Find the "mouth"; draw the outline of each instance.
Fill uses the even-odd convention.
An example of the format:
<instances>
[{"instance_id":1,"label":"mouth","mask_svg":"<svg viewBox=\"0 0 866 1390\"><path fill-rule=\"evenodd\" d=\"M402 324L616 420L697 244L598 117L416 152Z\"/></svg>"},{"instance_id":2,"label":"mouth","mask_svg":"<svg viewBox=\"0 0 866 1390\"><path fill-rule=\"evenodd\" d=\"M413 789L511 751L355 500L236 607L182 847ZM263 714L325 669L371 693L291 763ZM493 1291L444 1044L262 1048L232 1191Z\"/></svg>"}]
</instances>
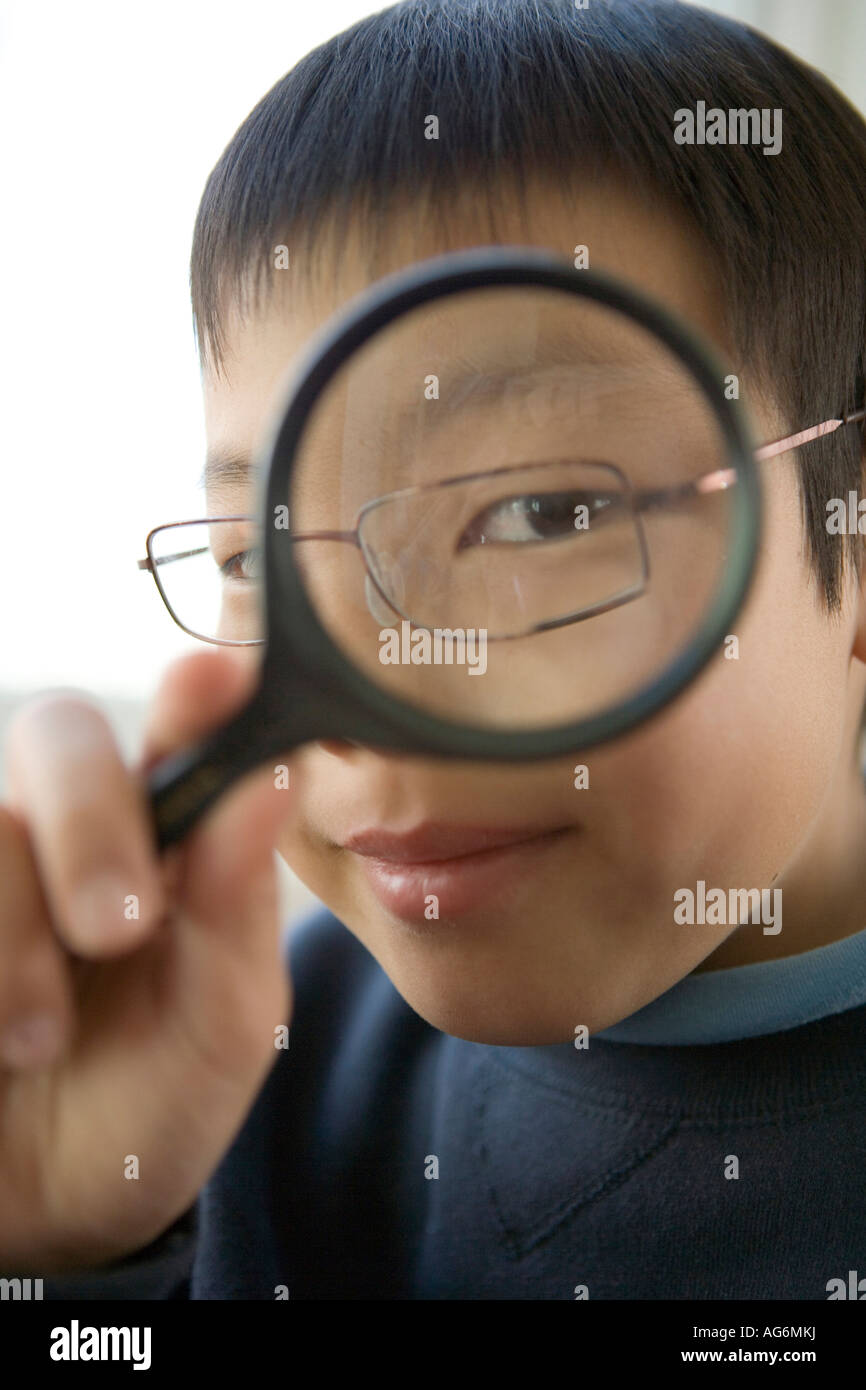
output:
<instances>
[{"instance_id":1,"label":"mouth","mask_svg":"<svg viewBox=\"0 0 866 1390\"><path fill-rule=\"evenodd\" d=\"M454 917L504 904L524 878L542 871L544 859L559 848L565 836L576 830L573 825L539 829L538 825L503 827L459 826L429 823L404 833L372 829L353 834L342 841L342 848L356 855L368 884L382 907L400 919L433 928L440 917Z\"/></svg>"}]
</instances>

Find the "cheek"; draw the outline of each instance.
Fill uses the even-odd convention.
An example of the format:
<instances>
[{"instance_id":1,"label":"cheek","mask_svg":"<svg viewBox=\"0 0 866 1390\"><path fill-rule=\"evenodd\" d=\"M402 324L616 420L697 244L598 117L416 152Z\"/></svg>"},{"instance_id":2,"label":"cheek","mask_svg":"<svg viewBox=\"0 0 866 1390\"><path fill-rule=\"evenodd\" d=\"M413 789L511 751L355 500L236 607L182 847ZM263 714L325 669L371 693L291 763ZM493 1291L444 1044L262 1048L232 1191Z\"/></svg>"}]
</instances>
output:
<instances>
[{"instance_id":1,"label":"cheek","mask_svg":"<svg viewBox=\"0 0 866 1390\"><path fill-rule=\"evenodd\" d=\"M750 865L756 875L775 874L792 858L821 807L840 757L845 755L845 717L850 646L845 625L831 619L820 602L802 553L798 503L787 493L769 498L761 562L748 603L734 623L730 637L697 682L666 712L611 755L624 788L630 784L638 791L628 808L623 797L621 821L651 861L664 866L668 882L675 865L716 864L718 873L744 874Z\"/></svg>"},{"instance_id":2,"label":"cheek","mask_svg":"<svg viewBox=\"0 0 866 1390\"><path fill-rule=\"evenodd\" d=\"M297 814L284 829L277 843L277 849L290 865L291 869L307 882L311 874L321 881L323 874L332 880L339 870L339 852L331 849L321 834L317 832L318 816L317 809L321 804L323 792L321 780L317 775L316 762L308 758L308 749L304 748L295 753L295 764L299 769Z\"/></svg>"}]
</instances>

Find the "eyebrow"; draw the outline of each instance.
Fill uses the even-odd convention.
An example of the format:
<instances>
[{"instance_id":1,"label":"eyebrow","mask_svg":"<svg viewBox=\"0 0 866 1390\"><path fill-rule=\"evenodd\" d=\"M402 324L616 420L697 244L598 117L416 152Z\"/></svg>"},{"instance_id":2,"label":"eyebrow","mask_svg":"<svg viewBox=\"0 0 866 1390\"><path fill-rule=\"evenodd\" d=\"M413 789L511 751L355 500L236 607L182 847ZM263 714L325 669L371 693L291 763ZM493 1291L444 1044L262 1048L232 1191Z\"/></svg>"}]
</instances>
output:
<instances>
[{"instance_id":1,"label":"eyebrow","mask_svg":"<svg viewBox=\"0 0 866 1390\"><path fill-rule=\"evenodd\" d=\"M627 375L646 387L663 378L697 387L697 381L667 352L659 358L636 352L624 353L612 352L586 336L578 345L571 335L558 335L546 344L543 356L530 367L517 362L503 365L486 372L471 369L472 357L459 355L451 364L448 374L440 378L440 405L431 422L431 433L460 407L483 406L485 402L500 396L504 388L518 385L518 396L527 395L555 371L580 366L584 379L609 380L612 367L617 369L617 384L622 390ZM208 454L197 486L215 494L248 485L256 470L248 450L227 445L213 447ZM629 390L620 398L620 410L636 400Z\"/></svg>"},{"instance_id":2,"label":"eyebrow","mask_svg":"<svg viewBox=\"0 0 866 1390\"><path fill-rule=\"evenodd\" d=\"M545 361L530 368L503 368L488 372L466 372L459 375L455 372L440 380L440 415L448 415L467 405L481 404L504 396L506 401L518 400L530 395L541 386L558 380L571 381L570 370L580 365L580 378L575 383L575 401L580 399L583 385L591 384L595 395L614 393L625 406L638 397L635 388L648 387L667 379L674 383L678 377L682 381L684 374L646 366L632 365L626 362L600 361L576 362L574 358L551 354ZM597 393L599 383L610 388L608 392ZM616 368L616 376L611 375L611 368ZM435 430L435 419L431 427Z\"/></svg>"},{"instance_id":3,"label":"eyebrow","mask_svg":"<svg viewBox=\"0 0 866 1390\"><path fill-rule=\"evenodd\" d=\"M251 454L246 450L230 446L216 446L208 452L205 464L198 481L198 487L214 492L248 484L254 471Z\"/></svg>"},{"instance_id":4,"label":"eyebrow","mask_svg":"<svg viewBox=\"0 0 866 1390\"><path fill-rule=\"evenodd\" d=\"M440 377L440 391L442 400L454 396L458 404L464 397L457 389L467 382L466 396L475 396L478 387L483 394L513 380L523 378L530 382L554 369L579 368L585 379L603 380L616 368L620 379L631 373L643 381L648 376L685 378L694 384L694 379L668 346L639 323L632 332L613 334L613 341L598 333L591 320L584 328L558 326L543 336L532 362L520 361L526 354L526 349L519 350L515 361L513 352L503 351L501 345L486 354L483 362L473 368L479 354L458 353ZM613 311L604 311L611 318Z\"/></svg>"}]
</instances>

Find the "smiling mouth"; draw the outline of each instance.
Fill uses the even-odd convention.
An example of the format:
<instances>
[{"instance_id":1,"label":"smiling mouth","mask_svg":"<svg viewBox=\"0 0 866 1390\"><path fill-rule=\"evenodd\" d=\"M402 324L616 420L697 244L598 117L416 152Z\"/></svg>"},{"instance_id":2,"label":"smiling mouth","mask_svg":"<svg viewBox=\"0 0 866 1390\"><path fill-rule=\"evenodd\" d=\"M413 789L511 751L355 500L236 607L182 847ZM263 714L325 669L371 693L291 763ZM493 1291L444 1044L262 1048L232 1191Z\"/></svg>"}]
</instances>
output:
<instances>
[{"instance_id":1,"label":"smiling mouth","mask_svg":"<svg viewBox=\"0 0 866 1390\"><path fill-rule=\"evenodd\" d=\"M363 857L403 865L420 865L452 862L547 837L556 832L573 828L560 825L542 829L537 826L488 827L474 825L459 826L437 822L428 822L404 833L370 828L344 838L340 846Z\"/></svg>"},{"instance_id":2,"label":"smiling mouth","mask_svg":"<svg viewBox=\"0 0 866 1390\"><path fill-rule=\"evenodd\" d=\"M558 850L565 837L575 832L575 826L559 826L543 831L537 827L485 828L428 826L403 835L380 831L363 832L349 838L342 847L356 855L363 875L381 907L404 922L434 928L440 917L457 918L474 912L506 909L522 883L535 879L544 868L545 858Z\"/></svg>"}]
</instances>

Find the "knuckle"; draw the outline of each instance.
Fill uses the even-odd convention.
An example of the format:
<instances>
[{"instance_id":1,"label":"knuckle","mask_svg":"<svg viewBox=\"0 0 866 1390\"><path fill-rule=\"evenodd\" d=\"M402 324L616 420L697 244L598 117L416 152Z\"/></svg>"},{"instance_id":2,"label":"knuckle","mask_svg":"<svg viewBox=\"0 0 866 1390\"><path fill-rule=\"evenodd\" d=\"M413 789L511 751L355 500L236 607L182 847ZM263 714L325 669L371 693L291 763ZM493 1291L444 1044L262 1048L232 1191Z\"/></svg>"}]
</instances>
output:
<instances>
[{"instance_id":1,"label":"knuckle","mask_svg":"<svg viewBox=\"0 0 866 1390\"><path fill-rule=\"evenodd\" d=\"M15 712L6 734L4 751L11 789L18 800L25 801L44 795L71 782L75 788L86 788L105 763L120 757L108 722L100 710L82 698L49 692L36 698Z\"/></svg>"},{"instance_id":2,"label":"knuckle","mask_svg":"<svg viewBox=\"0 0 866 1390\"><path fill-rule=\"evenodd\" d=\"M100 724L107 727L105 717L95 704L84 695L63 691L46 691L31 697L14 712L8 726L7 739L10 743L29 742L34 734L40 734L52 723L59 719L76 722L90 728Z\"/></svg>"}]
</instances>

